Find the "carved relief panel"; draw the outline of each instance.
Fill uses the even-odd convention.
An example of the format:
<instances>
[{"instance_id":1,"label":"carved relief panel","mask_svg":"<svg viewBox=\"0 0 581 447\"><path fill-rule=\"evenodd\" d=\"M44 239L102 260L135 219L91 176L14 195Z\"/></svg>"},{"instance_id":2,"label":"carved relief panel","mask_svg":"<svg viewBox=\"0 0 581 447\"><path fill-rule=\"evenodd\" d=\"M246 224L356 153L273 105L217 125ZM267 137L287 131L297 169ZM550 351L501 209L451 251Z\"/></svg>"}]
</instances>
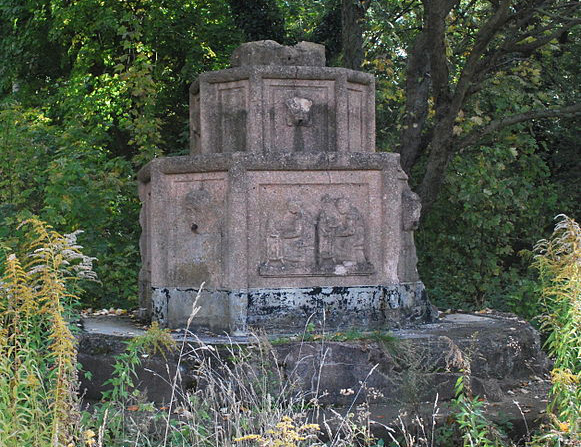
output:
<instances>
[{"instance_id":1,"label":"carved relief panel","mask_svg":"<svg viewBox=\"0 0 581 447\"><path fill-rule=\"evenodd\" d=\"M207 286L219 286L222 280L225 201L226 189L225 173L199 173L197 174L172 175L170 183L172 202L166 218L170 221L166 227L170 233L167 238L166 254L167 258L167 275L172 287L196 287L205 281Z\"/></svg>"},{"instance_id":2,"label":"carved relief panel","mask_svg":"<svg viewBox=\"0 0 581 447\"><path fill-rule=\"evenodd\" d=\"M257 261L254 274L262 278L307 277L333 277L368 276L376 273L377 253L372 253L371 246L378 243L379 233L377 226L381 219L381 209L378 183L357 172L342 173L336 172L331 174L313 171L302 173L253 173L251 177L254 194L249 203L249 228L257 228L257 238L251 239L250 258Z\"/></svg>"},{"instance_id":3,"label":"carved relief panel","mask_svg":"<svg viewBox=\"0 0 581 447\"><path fill-rule=\"evenodd\" d=\"M258 273L263 276L322 276L345 275L367 275L373 273L373 265L368 261L366 253L368 249L367 225L359 209L355 206L344 195L334 196L325 193L320 199L320 203L312 203L307 207L302 201L290 199L283 204L283 208L272 211L266 220L261 262Z\"/></svg>"},{"instance_id":4,"label":"carved relief panel","mask_svg":"<svg viewBox=\"0 0 581 447\"><path fill-rule=\"evenodd\" d=\"M265 135L265 147L272 151L281 152L303 152L336 150L334 138L335 110L334 81L321 80L263 79L265 96L263 116Z\"/></svg>"}]
</instances>

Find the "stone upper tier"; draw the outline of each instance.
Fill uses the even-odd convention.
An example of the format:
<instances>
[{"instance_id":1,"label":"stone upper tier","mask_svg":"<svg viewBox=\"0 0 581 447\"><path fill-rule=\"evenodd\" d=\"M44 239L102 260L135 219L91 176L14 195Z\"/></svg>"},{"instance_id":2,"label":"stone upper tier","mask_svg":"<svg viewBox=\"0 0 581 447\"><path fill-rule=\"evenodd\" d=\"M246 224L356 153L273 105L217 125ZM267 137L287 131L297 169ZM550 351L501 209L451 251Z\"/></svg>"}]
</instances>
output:
<instances>
[{"instance_id":1,"label":"stone upper tier","mask_svg":"<svg viewBox=\"0 0 581 447\"><path fill-rule=\"evenodd\" d=\"M325 46L304 41L294 46L283 46L273 41L259 41L244 44L234 51L230 61L233 68L201 74L190 88L190 140L191 154L226 153L243 151L264 154L302 152L375 152L375 130L374 77L369 74L343 68L325 67Z\"/></svg>"}]
</instances>

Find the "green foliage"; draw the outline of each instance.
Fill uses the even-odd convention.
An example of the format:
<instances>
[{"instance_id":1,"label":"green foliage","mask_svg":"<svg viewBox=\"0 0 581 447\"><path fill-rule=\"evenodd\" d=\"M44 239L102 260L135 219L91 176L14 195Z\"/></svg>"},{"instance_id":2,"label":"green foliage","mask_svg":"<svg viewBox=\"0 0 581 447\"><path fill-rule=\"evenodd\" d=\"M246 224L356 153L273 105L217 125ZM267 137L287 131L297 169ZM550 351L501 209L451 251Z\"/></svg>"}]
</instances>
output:
<instances>
[{"instance_id":1,"label":"green foliage","mask_svg":"<svg viewBox=\"0 0 581 447\"><path fill-rule=\"evenodd\" d=\"M5 245L15 247L21 234L15 228L20 219L36 215L51 223L62 232L73 232L83 227L87 230L79 237L89 255L99 259L96 270L102 282L88 285L87 304L104 306L136 303L137 288L135 279L139 261L137 244L139 203L134 182L134 168L131 162L120 157L111 158L100 140L80 126L71 126L63 130L57 126L38 109L28 109L17 103L5 103L0 109L0 237Z\"/></svg>"},{"instance_id":2,"label":"green foliage","mask_svg":"<svg viewBox=\"0 0 581 447\"><path fill-rule=\"evenodd\" d=\"M174 377L165 378L173 388L171 401L161 409L142 400L144 396L135 390L137 368L141 364L144 353L164 352L175 345L166 332L153 325L145 335L132 339L123 353L117 357L112 378L109 382L111 389L103 394L103 399L92 414L84 413L83 428L87 445L123 446L127 445L216 447L229 446L249 447L254 445L275 446L326 446L330 447L381 446L370 433L367 411L357 409L345 416L333 411L325 416L317 396L300 390L300 371L293 371L290 377L266 339L256 338L250 345L240 346L232 344L225 346L207 345L197 338L195 342L185 333L179 352L180 360L195 365L196 389L183 390L179 362ZM321 413L321 427L313 423L313 412ZM324 443L318 439L320 434L328 440ZM366 388L363 382L360 391Z\"/></svg>"},{"instance_id":3,"label":"green foliage","mask_svg":"<svg viewBox=\"0 0 581 447\"><path fill-rule=\"evenodd\" d=\"M137 388L138 378L138 370L142 364L142 358L157 354L165 358L166 353L171 352L175 347L175 343L168 330L161 329L156 323L149 328L145 334L134 338L129 341L124 352L116 356L112 376L103 385L109 388L102 393L102 402L97 405L93 414L84 414L83 427L93 427L100 433L100 442L105 442L108 446L122 445L127 436L131 436L131 425L128 409L132 411L141 411L148 415L156 413L152 404L144 402L142 394ZM94 433L93 428L89 428L90 432Z\"/></svg>"},{"instance_id":4,"label":"green foliage","mask_svg":"<svg viewBox=\"0 0 581 447\"><path fill-rule=\"evenodd\" d=\"M39 446L65 446L74 439L78 421L76 394L76 352L73 335L65 318L78 298L73 284L80 278L91 279L95 277L91 268L92 258L82 255L76 241L76 234L62 236L38 220L29 220L23 224L27 231L18 255L13 253L8 255L3 266L4 274L0 282L0 444L4 447Z\"/></svg>"},{"instance_id":5,"label":"green foliage","mask_svg":"<svg viewBox=\"0 0 581 447\"><path fill-rule=\"evenodd\" d=\"M285 40L285 18L280 8L275 0L228 0L233 16L234 21L237 27L244 31L245 40L249 41L264 40L273 40L283 44Z\"/></svg>"},{"instance_id":6,"label":"green foliage","mask_svg":"<svg viewBox=\"0 0 581 447\"><path fill-rule=\"evenodd\" d=\"M89 297L85 298L85 303L93 305L130 305L136 303L137 290L135 277L139 262L138 248L135 242L139 233L138 221L139 203L135 189L133 169L131 163L119 157L110 159L103 152L92 150L90 143L83 139L84 135L76 132L75 148L60 149L47 168L48 180L44 190L44 207L41 213L42 217L67 231L72 231L80 227L86 228L81 241L89 249L90 254L98 259L96 270L101 281L88 288Z\"/></svg>"},{"instance_id":7,"label":"green foliage","mask_svg":"<svg viewBox=\"0 0 581 447\"><path fill-rule=\"evenodd\" d=\"M437 306L470 309L489 307L507 311L516 311L525 317L532 318L539 313L534 293L534 279L519 252L528 248L529 241L543 233L547 222L546 216L553 214L558 202L558 190L549 180L550 173L546 162L534 141L525 133L506 132L496 145L482 147L478 151L464 152L455 157L451 164L452 170L447 176L443 193L417 235L420 274Z\"/></svg>"},{"instance_id":8,"label":"green foliage","mask_svg":"<svg viewBox=\"0 0 581 447\"><path fill-rule=\"evenodd\" d=\"M484 401L476 397L470 397L466 389L466 382L470 380L469 376L461 375L457 380L455 386L455 397L452 402L452 417L460 434L463 447L500 447L504 445L494 427L494 424L485 417L483 413Z\"/></svg>"},{"instance_id":9,"label":"green foliage","mask_svg":"<svg viewBox=\"0 0 581 447\"><path fill-rule=\"evenodd\" d=\"M541 284L541 301L543 308L542 327L548 334L546 345L550 355L554 357L552 376L551 402L548 407L557 417L558 424L562 431L578 436L581 425L581 266L581 230L576 222L561 214L552 236L549 240L541 240L536 245L534 266L539 272Z\"/></svg>"},{"instance_id":10,"label":"green foliage","mask_svg":"<svg viewBox=\"0 0 581 447\"><path fill-rule=\"evenodd\" d=\"M59 231L68 232L83 227L82 243L90 254L99 259L97 267L101 283L92 284L83 298L88 306L136 305L138 267L139 203L135 181L136 169L158 154L187 152L188 86L199 72L223 67L231 50L243 38L232 22L226 1L173 0L122 2L115 0L98 1L26 0L22 2L0 0L0 56L5 63L0 71L0 240L11 246L17 241L12 225L24 216L36 215L53 224Z\"/></svg>"},{"instance_id":11,"label":"green foliage","mask_svg":"<svg viewBox=\"0 0 581 447\"><path fill-rule=\"evenodd\" d=\"M111 389L103 392L103 400L110 400L119 402L127 405L135 392L135 381L137 377L136 369L141 365L142 356L145 356L158 354L165 357L166 353L175 347L175 343L168 330L161 329L157 323L153 323L144 335L131 339L127 344L125 352L116 357L116 361L113 367L113 377L107 381L104 385L110 385Z\"/></svg>"},{"instance_id":12,"label":"green foliage","mask_svg":"<svg viewBox=\"0 0 581 447\"><path fill-rule=\"evenodd\" d=\"M17 223L14 215L27 209L31 213L39 213L43 207L42 197L39 193L47 183L47 168L51 158L56 149L57 139L54 128L50 124L50 120L38 109L27 109L18 104L10 103L0 104L0 222ZM0 227L0 237L8 237L6 227Z\"/></svg>"}]
</instances>

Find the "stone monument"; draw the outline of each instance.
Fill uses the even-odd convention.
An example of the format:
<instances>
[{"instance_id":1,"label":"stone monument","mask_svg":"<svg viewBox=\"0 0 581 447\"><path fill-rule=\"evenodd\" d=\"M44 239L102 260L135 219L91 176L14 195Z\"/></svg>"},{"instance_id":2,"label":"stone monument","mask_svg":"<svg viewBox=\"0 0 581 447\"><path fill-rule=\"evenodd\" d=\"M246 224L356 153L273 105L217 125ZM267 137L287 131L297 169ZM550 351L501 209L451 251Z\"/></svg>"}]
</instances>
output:
<instances>
[{"instance_id":1,"label":"stone monument","mask_svg":"<svg viewBox=\"0 0 581 447\"><path fill-rule=\"evenodd\" d=\"M155 159L139 172L142 234L140 243L143 265L140 274L140 298L143 311L170 328L184 327L191 313L193 301L202 283L199 312L191 320L191 327L238 334L253 326L272 332L298 332L309 322L324 324L329 329L373 329L401 327L431 319L431 308L417 273L413 233L419 218L420 207L417 195L410 190L396 153L375 153L374 80L371 74L340 68L325 67L324 46L305 41L288 48L270 40L244 44L232 54L230 69L201 74L190 87L190 155Z\"/></svg>"}]
</instances>

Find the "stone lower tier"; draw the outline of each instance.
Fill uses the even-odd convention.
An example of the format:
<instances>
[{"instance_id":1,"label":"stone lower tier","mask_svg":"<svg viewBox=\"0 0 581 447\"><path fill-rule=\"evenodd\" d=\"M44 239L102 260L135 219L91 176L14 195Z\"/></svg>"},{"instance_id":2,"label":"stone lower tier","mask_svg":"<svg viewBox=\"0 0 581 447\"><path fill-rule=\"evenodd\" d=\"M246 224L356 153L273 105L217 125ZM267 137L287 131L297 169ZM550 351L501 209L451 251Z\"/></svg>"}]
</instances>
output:
<instances>
[{"instance_id":1,"label":"stone lower tier","mask_svg":"<svg viewBox=\"0 0 581 447\"><path fill-rule=\"evenodd\" d=\"M360 340L333 341L326 337L307 343L301 338L271 336L272 345L249 349L261 340L256 336L240 337L210 336L201 332L193 334L172 333L178 348L170 353L151 355L141 359L142 363L136 367L137 383L145 402L154 401L160 406L168 405L172 398L180 399L190 393L203 393L206 382L200 374L200 365L215 365L217 371L225 371L218 365L231 365L241 350L244 364L254 364L262 371L266 364L271 378L284 377L289 396L319 396L318 402L342 414L350 413L356 405L366 402L370 404L371 420L382 422L371 426L378 430L386 425L399 428L398 414L407 413L409 423L417 410L425 420L431 423L435 400L438 405L437 423L447 428L448 405L455 396L454 386L459 376L470 371L472 392L490 402L481 408L489 417L507 427L511 421L513 439L517 440L538 425L546 411L546 400L551 381L545 380L548 362L540 347L539 335L529 324L510 314L443 314L436 323L421 325L408 329L394 329L388 338L377 338L369 334L359 334ZM101 392L108 388L116 357L125 352L128 339L146 333L142 326L125 317L99 316L82 318L82 328L78 335L78 361L90 375L81 374L81 391L85 400L101 401ZM180 368L177 392L173 378L176 368ZM186 346L180 359L180 348L185 339ZM376 436L388 438L381 430ZM174 405L188 407L180 401ZM344 393L351 388L356 394ZM274 378L271 385L278 386Z\"/></svg>"},{"instance_id":2,"label":"stone lower tier","mask_svg":"<svg viewBox=\"0 0 581 447\"><path fill-rule=\"evenodd\" d=\"M245 333L252 328L265 330L270 333L301 333L311 323L318 329L342 331L352 329L381 330L409 327L422 323L434 321L435 313L428 299L423 282L386 285L372 285L341 287L259 288L239 290L156 287L152 288L153 320L166 327L183 328L189 325L190 329L206 329L217 333L226 332L235 335Z\"/></svg>"}]
</instances>

